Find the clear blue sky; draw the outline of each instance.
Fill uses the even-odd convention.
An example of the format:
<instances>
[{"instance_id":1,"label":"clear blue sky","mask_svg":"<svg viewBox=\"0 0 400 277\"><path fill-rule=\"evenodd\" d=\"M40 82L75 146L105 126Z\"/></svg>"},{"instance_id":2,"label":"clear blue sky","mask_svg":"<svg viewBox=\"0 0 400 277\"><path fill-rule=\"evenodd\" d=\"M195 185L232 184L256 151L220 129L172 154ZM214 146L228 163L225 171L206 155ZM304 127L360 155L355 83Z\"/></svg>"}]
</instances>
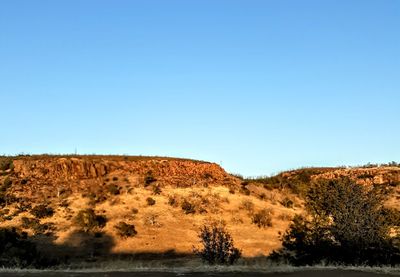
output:
<instances>
[{"instance_id":1,"label":"clear blue sky","mask_svg":"<svg viewBox=\"0 0 400 277\"><path fill-rule=\"evenodd\" d=\"M186 157L217 162L229 171L246 175L266 175L286 169L307 166L355 165L370 162L400 161L400 0L323 1L268 0L258 1L216 1L88 0L49 1L0 1L0 111L1 121L0 154L37 153L73 153L76 147L79 153L154 155Z\"/></svg>"}]
</instances>

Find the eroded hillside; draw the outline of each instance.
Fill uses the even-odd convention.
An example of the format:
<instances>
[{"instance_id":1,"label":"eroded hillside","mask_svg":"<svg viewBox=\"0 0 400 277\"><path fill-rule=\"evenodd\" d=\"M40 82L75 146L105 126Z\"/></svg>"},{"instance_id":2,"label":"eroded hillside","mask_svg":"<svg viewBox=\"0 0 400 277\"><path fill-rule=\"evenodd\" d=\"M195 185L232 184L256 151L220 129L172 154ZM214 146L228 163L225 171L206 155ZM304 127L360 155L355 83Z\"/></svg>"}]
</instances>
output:
<instances>
[{"instance_id":1,"label":"eroded hillside","mask_svg":"<svg viewBox=\"0 0 400 277\"><path fill-rule=\"evenodd\" d=\"M57 256L86 257L106 256L113 254L168 253L192 253L193 247L198 245L197 232L201 226L212 221L224 221L235 242L247 257L265 255L280 247L279 237L287 228L293 216L303 212L302 192L314 181L320 178L337 178L345 176L355 179L362 185L381 185L392 189L388 205L397 209L400 197L400 167L306 169L286 172L270 178L246 180L228 174L217 164L199 161L156 157L86 156L29 156L25 157L2 158L0 171L1 205L0 227L15 227L25 230L38 244L40 249Z\"/></svg>"}]
</instances>

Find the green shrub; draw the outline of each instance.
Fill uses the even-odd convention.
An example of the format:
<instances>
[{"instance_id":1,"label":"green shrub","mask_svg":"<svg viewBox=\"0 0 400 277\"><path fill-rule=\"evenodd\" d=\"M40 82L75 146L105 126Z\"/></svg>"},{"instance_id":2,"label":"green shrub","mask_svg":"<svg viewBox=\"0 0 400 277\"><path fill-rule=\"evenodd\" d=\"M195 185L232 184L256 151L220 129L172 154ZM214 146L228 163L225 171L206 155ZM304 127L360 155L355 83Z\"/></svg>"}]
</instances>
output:
<instances>
[{"instance_id":1,"label":"green shrub","mask_svg":"<svg viewBox=\"0 0 400 277\"><path fill-rule=\"evenodd\" d=\"M115 227L115 228L117 231L118 236L123 237L121 238L126 238L135 236L137 233L136 229L135 231L135 226L131 224L127 224L127 223L120 221Z\"/></svg>"},{"instance_id":2,"label":"green shrub","mask_svg":"<svg viewBox=\"0 0 400 277\"><path fill-rule=\"evenodd\" d=\"M34 207L34 208L29 212L37 218L44 218L53 216L54 212L54 210L50 207L44 204L42 204Z\"/></svg>"},{"instance_id":3,"label":"green shrub","mask_svg":"<svg viewBox=\"0 0 400 277\"><path fill-rule=\"evenodd\" d=\"M201 228L198 236L202 245L202 249L194 249L195 254L199 255L203 261L212 264L221 264L230 265L234 263L239 259L241 255L241 251L237 248L234 247L234 243L232 238L225 228L223 224L212 223L211 225L206 225Z\"/></svg>"},{"instance_id":4,"label":"green shrub","mask_svg":"<svg viewBox=\"0 0 400 277\"><path fill-rule=\"evenodd\" d=\"M106 225L107 221L106 217L101 215L97 215L94 211L93 209L86 209L78 212L77 216L75 218L75 223L85 232L90 232L94 230L101 229Z\"/></svg>"},{"instance_id":5,"label":"green shrub","mask_svg":"<svg viewBox=\"0 0 400 277\"><path fill-rule=\"evenodd\" d=\"M146 199L147 205L152 206L156 204L156 202L153 198L149 197Z\"/></svg>"},{"instance_id":6,"label":"green shrub","mask_svg":"<svg viewBox=\"0 0 400 277\"><path fill-rule=\"evenodd\" d=\"M259 228L272 227L272 222L271 211L266 209L263 209L253 215L252 218L252 223L257 225Z\"/></svg>"}]
</instances>

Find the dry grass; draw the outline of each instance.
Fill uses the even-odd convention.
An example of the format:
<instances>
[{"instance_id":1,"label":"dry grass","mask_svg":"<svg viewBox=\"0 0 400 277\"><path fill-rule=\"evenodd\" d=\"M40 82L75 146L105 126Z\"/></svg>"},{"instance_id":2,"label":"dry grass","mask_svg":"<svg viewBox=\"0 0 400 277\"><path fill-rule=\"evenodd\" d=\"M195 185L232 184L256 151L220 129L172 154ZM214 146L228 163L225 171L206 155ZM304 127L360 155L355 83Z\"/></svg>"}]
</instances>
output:
<instances>
[{"instance_id":1,"label":"dry grass","mask_svg":"<svg viewBox=\"0 0 400 277\"><path fill-rule=\"evenodd\" d=\"M285 190L267 190L262 187L251 184L247 186L251 194L247 195L240 193L240 181L231 180L228 185L221 182L213 182L211 177L204 180L194 180L187 176L168 176L145 188L143 182L143 176L117 168L112 173L98 179L92 179L72 180L59 185L68 190L68 194L58 197L56 191L51 191L52 187L46 185L29 182L22 187L31 191L14 192L32 196L31 200L35 207L44 198L54 210L54 216L47 218L41 219L41 223L53 223L57 226L55 243L62 245L77 228L71 223L78 211L90 208L94 209L96 213L107 217L108 221L102 232L113 238L114 242L111 252L116 253L149 252L165 252L172 249L181 253L191 253L193 246L198 244L197 232L202 225L213 220L224 220L236 244L242 250L245 257L252 257L269 254L273 250L281 246L279 234L285 232L293 216L303 212L303 204L301 199ZM273 211L271 215L272 227L260 228L252 222L252 215L261 210L268 210ZM119 187L119 194L106 193L106 198L96 204L89 198L81 195L104 190L112 183ZM114 226L122 221L134 225L137 232L136 236L122 239L117 236ZM132 160L171 160L170 158L152 157L98 156L89 156L91 160L103 159L119 161ZM12 219L0 222L0 227L20 226L22 216L30 216L28 212L21 212ZM184 200L193 204L195 208L195 213L185 214L181 207ZM27 157L17 157L17 159L45 159L60 158L65 156L31 156ZM34 195L35 190L45 189L49 190L40 197ZM388 201L388 206L398 206L398 200L394 197ZM286 197L294 203L285 208L281 203ZM149 196L156 201L155 205L150 206L145 202ZM13 214L16 210L16 205L8 205L9 214ZM400 187L396 187L394 196L400 196ZM154 186L160 186L162 192L155 193ZM51 199L46 197L51 193ZM69 205L59 205L64 202ZM75 185L80 188L74 190ZM76 156L80 158L87 156ZM2 175L1 180L6 177Z\"/></svg>"}]
</instances>

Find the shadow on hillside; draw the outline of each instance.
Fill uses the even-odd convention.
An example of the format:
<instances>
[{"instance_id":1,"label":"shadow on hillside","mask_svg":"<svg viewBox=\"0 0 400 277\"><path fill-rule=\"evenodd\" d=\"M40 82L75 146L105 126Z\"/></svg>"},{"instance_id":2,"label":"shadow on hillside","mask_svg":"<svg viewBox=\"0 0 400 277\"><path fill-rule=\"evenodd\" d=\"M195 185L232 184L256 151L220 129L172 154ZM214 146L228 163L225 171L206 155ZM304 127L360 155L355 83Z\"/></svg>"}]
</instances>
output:
<instances>
[{"instance_id":1,"label":"shadow on hillside","mask_svg":"<svg viewBox=\"0 0 400 277\"><path fill-rule=\"evenodd\" d=\"M56 242L57 237L50 235L37 235L30 238L37 245L37 249L45 263L48 263L52 265L63 263L68 263L71 261L88 261L95 260L99 257L106 256L110 253L115 244L114 240L111 236L101 233L92 234L78 231L72 233L66 238L62 244Z\"/></svg>"},{"instance_id":2,"label":"shadow on hillside","mask_svg":"<svg viewBox=\"0 0 400 277\"><path fill-rule=\"evenodd\" d=\"M87 233L80 231L75 231L65 238L62 243L58 243L56 236L42 234L33 236L27 239L36 245L37 249L37 253L33 254L36 258L32 262L22 266L16 263L16 267L34 267L42 269L53 267L76 269L82 269L86 268L97 269L112 269L116 270L120 269L145 268L162 268L197 267L202 265L201 259L192 253L185 253L177 252L173 249L162 252L134 252L116 253L112 251L115 245L114 238L104 233ZM268 257L262 256L251 258L241 258L238 263L239 266L264 266L270 263ZM24 256L19 256L20 259L24 259ZM9 260L13 256L8 256ZM13 247L19 247L17 244Z\"/></svg>"},{"instance_id":3,"label":"shadow on hillside","mask_svg":"<svg viewBox=\"0 0 400 277\"><path fill-rule=\"evenodd\" d=\"M41 257L41 266L43 267L70 264L89 263L115 261L143 261L147 262L152 261L168 261L173 266L179 265L179 261L194 258L194 254L183 253L179 253L172 249L164 252L136 252L114 253L112 250L115 245L113 237L101 232L93 234L77 231L70 234L61 244L56 242L57 237L49 235L37 235L30 238L37 245L37 249Z\"/></svg>"}]
</instances>

